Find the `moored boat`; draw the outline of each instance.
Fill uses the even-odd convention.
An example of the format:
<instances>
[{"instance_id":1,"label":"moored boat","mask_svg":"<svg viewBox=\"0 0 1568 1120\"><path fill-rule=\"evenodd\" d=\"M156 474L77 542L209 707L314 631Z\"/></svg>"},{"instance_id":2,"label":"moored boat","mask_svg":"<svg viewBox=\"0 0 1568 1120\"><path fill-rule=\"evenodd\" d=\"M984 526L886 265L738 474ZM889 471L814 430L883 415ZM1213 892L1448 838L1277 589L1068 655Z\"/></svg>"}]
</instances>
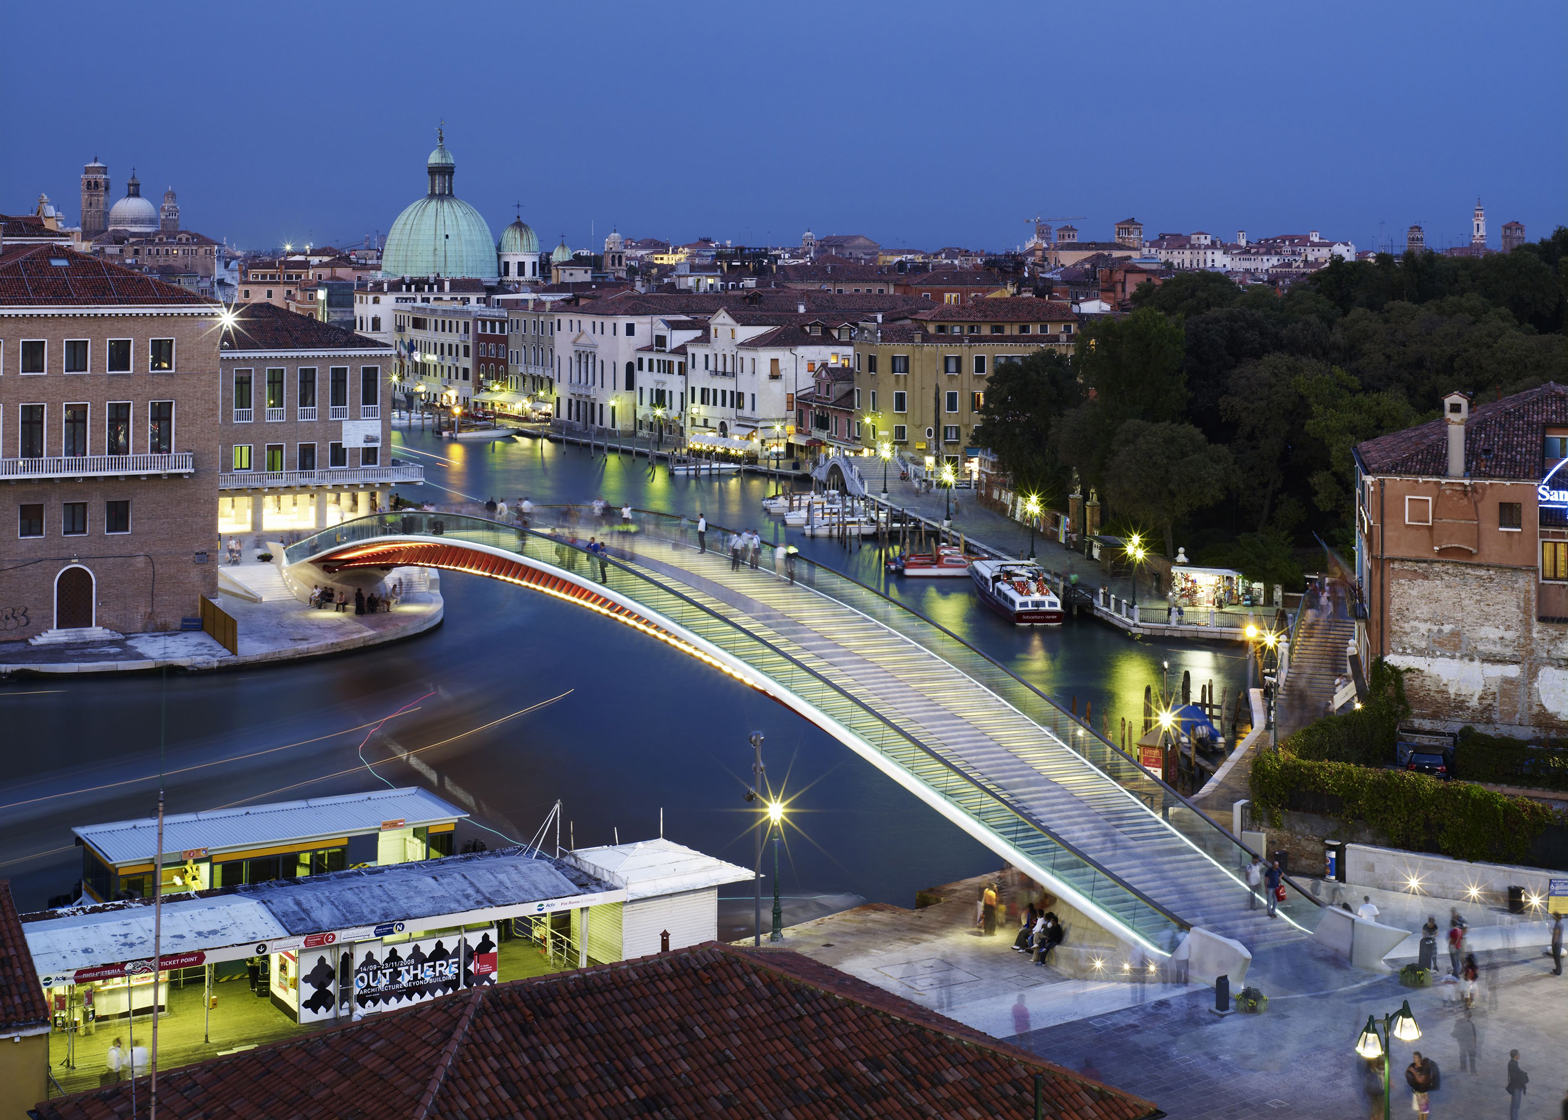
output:
<instances>
[{"instance_id":1,"label":"moored boat","mask_svg":"<svg viewBox=\"0 0 1568 1120\"><path fill-rule=\"evenodd\" d=\"M995 611L1017 625L1060 625L1065 617L1060 600L1050 587L1045 571L1036 563L1014 560L977 560L970 563L968 569L982 600Z\"/></svg>"},{"instance_id":2,"label":"moored boat","mask_svg":"<svg viewBox=\"0 0 1568 1120\"><path fill-rule=\"evenodd\" d=\"M944 578L963 577L969 575L969 564L984 558L966 555L958 546L944 545L939 547L936 554L914 553L896 555L887 562L887 569L891 572L913 578Z\"/></svg>"}]
</instances>

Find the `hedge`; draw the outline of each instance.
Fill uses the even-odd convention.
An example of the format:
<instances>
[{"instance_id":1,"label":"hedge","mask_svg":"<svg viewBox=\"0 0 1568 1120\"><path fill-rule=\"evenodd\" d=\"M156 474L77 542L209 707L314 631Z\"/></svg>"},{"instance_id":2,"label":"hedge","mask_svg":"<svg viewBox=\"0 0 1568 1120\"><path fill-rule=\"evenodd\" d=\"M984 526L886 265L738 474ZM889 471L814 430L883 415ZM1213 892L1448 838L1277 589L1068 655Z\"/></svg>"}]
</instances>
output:
<instances>
[{"instance_id":1,"label":"hedge","mask_svg":"<svg viewBox=\"0 0 1568 1120\"><path fill-rule=\"evenodd\" d=\"M1543 741L1533 744L1507 737L1484 734L1467 725L1459 732L1455 756L1455 772L1466 780L1568 791L1568 745L1561 741Z\"/></svg>"},{"instance_id":2,"label":"hedge","mask_svg":"<svg viewBox=\"0 0 1568 1120\"><path fill-rule=\"evenodd\" d=\"M1335 800L1339 807L1335 815L1349 826L1362 821L1394 846L1417 851L1433 851L1460 860L1517 863L1526 857L1533 842L1559 816L1539 801L1497 793L1469 782L1441 780L1415 772L1366 767L1345 762L1298 758L1289 753L1283 746L1258 753L1251 768L1251 792L1255 804L1277 828L1295 793L1318 794Z\"/></svg>"}]
</instances>

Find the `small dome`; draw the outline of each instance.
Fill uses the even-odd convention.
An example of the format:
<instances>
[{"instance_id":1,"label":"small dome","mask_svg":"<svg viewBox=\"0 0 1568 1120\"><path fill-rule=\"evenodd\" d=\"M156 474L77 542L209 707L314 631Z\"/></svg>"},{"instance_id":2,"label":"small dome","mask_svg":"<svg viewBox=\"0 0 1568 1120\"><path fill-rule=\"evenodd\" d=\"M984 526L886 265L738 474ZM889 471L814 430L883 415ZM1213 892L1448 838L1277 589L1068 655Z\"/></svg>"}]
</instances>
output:
<instances>
[{"instance_id":1,"label":"small dome","mask_svg":"<svg viewBox=\"0 0 1568 1120\"><path fill-rule=\"evenodd\" d=\"M427 168L446 167L455 167L455 160L449 151L444 147L444 143L438 143L438 147L430 153L427 162Z\"/></svg>"},{"instance_id":2,"label":"small dome","mask_svg":"<svg viewBox=\"0 0 1568 1120\"><path fill-rule=\"evenodd\" d=\"M539 253L539 244L536 232L519 217L504 229L498 248L501 254L518 253Z\"/></svg>"},{"instance_id":3,"label":"small dome","mask_svg":"<svg viewBox=\"0 0 1568 1120\"><path fill-rule=\"evenodd\" d=\"M563 234L562 241L551 254L551 259L552 263L570 263L573 259L573 251L566 245Z\"/></svg>"},{"instance_id":4,"label":"small dome","mask_svg":"<svg viewBox=\"0 0 1568 1120\"><path fill-rule=\"evenodd\" d=\"M159 228L159 219L156 207L148 200L137 195L129 195L117 201L111 208L107 218L107 228L122 230L129 232L153 232Z\"/></svg>"},{"instance_id":5,"label":"small dome","mask_svg":"<svg viewBox=\"0 0 1568 1120\"><path fill-rule=\"evenodd\" d=\"M618 229L612 229L612 234L607 237L605 243L605 251L618 251L623 249L624 243L623 237L618 233Z\"/></svg>"}]
</instances>

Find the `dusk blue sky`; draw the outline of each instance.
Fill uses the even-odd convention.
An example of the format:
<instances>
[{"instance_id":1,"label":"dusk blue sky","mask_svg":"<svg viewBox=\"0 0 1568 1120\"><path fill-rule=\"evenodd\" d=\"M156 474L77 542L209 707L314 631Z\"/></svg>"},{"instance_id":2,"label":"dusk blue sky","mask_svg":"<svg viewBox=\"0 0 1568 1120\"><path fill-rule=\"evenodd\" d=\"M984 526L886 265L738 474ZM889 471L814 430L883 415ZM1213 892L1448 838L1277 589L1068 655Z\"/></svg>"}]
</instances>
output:
<instances>
[{"instance_id":1,"label":"dusk blue sky","mask_svg":"<svg viewBox=\"0 0 1568 1120\"><path fill-rule=\"evenodd\" d=\"M628 235L798 244L801 232L865 234L889 246L1009 248L1027 239L1026 217L1082 214L1080 237L1110 238L1114 221L1135 215L1151 237L1162 230L1260 235L1316 229L1366 248L1420 220L1435 246L1468 242L1471 206L1482 197L1494 247L1503 221L1522 220L1532 240L1568 220L1568 5L1541 3L1114 4L1076 7L1042 3L486 4L441 2L18 6L7 13L0 212L27 212L43 190L77 222L81 166L95 155L109 166L116 198L133 166L155 203L172 183L187 227L247 248L306 241L346 244L388 229L401 208L426 191L423 164L441 117L457 163L457 194L479 207L498 237L517 199L544 243L599 244L613 225Z\"/></svg>"}]
</instances>

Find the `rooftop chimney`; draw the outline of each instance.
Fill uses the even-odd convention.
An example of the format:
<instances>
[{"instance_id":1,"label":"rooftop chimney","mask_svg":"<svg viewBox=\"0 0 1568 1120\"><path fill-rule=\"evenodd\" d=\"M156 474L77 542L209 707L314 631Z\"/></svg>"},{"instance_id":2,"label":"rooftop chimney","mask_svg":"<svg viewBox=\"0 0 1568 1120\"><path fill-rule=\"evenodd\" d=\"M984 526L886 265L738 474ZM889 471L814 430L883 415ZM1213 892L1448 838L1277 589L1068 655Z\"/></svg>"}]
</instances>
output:
<instances>
[{"instance_id":1,"label":"rooftop chimney","mask_svg":"<svg viewBox=\"0 0 1568 1120\"><path fill-rule=\"evenodd\" d=\"M801 301L797 303L797 313L802 314L806 313L806 307L805 302Z\"/></svg>"},{"instance_id":2,"label":"rooftop chimney","mask_svg":"<svg viewBox=\"0 0 1568 1120\"><path fill-rule=\"evenodd\" d=\"M1444 412L1447 423L1447 478L1465 478L1465 432L1470 400L1465 393L1455 392L1444 397Z\"/></svg>"}]
</instances>

